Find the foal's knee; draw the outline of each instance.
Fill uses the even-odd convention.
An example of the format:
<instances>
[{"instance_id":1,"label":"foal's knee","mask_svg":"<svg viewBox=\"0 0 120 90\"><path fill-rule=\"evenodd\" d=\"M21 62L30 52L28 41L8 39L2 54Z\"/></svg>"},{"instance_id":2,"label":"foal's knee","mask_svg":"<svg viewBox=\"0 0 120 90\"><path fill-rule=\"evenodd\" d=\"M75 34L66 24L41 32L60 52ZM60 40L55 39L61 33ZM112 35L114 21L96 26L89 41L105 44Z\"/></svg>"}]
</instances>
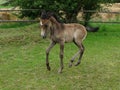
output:
<instances>
[{"instance_id":1,"label":"foal's knee","mask_svg":"<svg viewBox=\"0 0 120 90\"><path fill-rule=\"evenodd\" d=\"M81 54L83 54L85 49L83 45L82 45L80 49L81 50Z\"/></svg>"},{"instance_id":2,"label":"foal's knee","mask_svg":"<svg viewBox=\"0 0 120 90\"><path fill-rule=\"evenodd\" d=\"M46 55L49 55L49 51L47 49L46 51Z\"/></svg>"},{"instance_id":3,"label":"foal's knee","mask_svg":"<svg viewBox=\"0 0 120 90\"><path fill-rule=\"evenodd\" d=\"M84 53L84 49L82 48L81 47L81 52L79 53L83 54Z\"/></svg>"},{"instance_id":4,"label":"foal's knee","mask_svg":"<svg viewBox=\"0 0 120 90\"><path fill-rule=\"evenodd\" d=\"M60 53L60 58L63 59L63 53Z\"/></svg>"}]
</instances>

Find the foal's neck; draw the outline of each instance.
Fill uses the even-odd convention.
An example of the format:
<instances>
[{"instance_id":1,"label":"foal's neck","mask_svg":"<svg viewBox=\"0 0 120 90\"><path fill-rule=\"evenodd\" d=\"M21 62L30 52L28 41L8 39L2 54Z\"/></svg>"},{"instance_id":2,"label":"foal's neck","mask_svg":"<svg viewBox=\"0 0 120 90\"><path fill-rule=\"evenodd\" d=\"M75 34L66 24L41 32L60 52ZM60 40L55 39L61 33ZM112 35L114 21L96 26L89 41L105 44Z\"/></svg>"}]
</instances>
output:
<instances>
[{"instance_id":1,"label":"foal's neck","mask_svg":"<svg viewBox=\"0 0 120 90\"><path fill-rule=\"evenodd\" d=\"M61 23L59 23L52 15L51 19L50 19L54 27L58 28L56 29L61 29L62 28L61 25L62 27Z\"/></svg>"}]
</instances>

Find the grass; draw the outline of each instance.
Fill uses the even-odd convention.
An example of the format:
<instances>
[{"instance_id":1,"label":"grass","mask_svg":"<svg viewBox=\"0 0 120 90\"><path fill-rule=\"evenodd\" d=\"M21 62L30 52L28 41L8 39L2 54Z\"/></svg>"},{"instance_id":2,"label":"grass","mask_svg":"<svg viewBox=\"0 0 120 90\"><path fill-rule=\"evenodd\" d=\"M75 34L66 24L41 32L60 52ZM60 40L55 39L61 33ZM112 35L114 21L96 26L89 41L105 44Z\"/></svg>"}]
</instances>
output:
<instances>
[{"instance_id":1,"label":"grass","mask_svg":"<svg viewBox=\"0 0 120 90\"><path fill-rule=\"evenodd\" d=\"M119 90L120 88L120 69L120 35L120 26L116 24L117 25L113 25L105 24L104 25L98 24L100 28L99 32L93 33L88 33L88 35L85 41L84 40L84 44L86 48L84 55L82 59L82 63L77 67L73 66L72 68L69 68L68 65L70 58L76 53L78 49L77 48L73 43L65 44L64 67L65 65L65 67L62 74L58 74L57 71L59 67L59 45L56 45L52 50L50 54L50 62L51 68L52 70L50 72L46 70L45 61L45 51L48 46L49 42L49 40L48 39L44 40L40 38L40 31L38 27L38 24L35 24L19 27L15 24L15 26L13 25L14 26L8 28L0 27L0 90L54 90Z\"/></svg>"},{"instance_id":2,"label":"grass","mask_svg":"<svg viewBox=\"0 0 120 90\"><path fill-rule=\"evenodd\" d=\"M16 23L12 22L11 24L7 23L4 23L0 24L0 28L4 29L15 28L23 27L29 25L33 24L29 22L29 23L20 22Z\"/></svg>"}]
</instances>

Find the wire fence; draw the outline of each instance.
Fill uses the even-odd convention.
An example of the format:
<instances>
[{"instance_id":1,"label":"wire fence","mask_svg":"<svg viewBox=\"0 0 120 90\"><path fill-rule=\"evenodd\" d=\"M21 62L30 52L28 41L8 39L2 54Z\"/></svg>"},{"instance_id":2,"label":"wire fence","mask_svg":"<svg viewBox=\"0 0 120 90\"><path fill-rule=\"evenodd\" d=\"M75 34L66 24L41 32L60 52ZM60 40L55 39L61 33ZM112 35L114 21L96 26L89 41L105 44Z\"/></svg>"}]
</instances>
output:
<instances>
[{"instance_id":1,"label":"wire fence","mask_svg":"<svg viewBox=\"0 0 120 90\"><path fill-rule=\"evenodd\" d=\"M102 13L113 14L120 15L120 12L115 12L105 11L101 11L89 10L85 10L83 11L83 10L79 12L92 13ZM41 11L41 9L19 9L15 10L11 9L12 10L6 10L0 9L0 12L9 12L18 11L16 12L21 11ZM39 20L0 20L0 23L11 22L39 22ZM80 20L80 22L84 22L95 23L109 23L116 24L120 24L120 21L86 21Z\"/></svg>"},{"instance_id":2,"label":"wire fence","mask_svg":"<svg viewBox=\"0 0 120 90\"><path fill-rule=\"evenodd\" d=\"M0 20L0 23L13 22L39 22L39 20Z\"/></svg>"},{"instance_id":3,"label":"wire fence","mask_svg":"<svg viewBox=\"0 0 120 90\"><path fill-rule=\"evenodd\" d=\"M115 12L105 11L101 11L89 10L81 10L80 12L93 13L107 13L116 14L120 14L120 12ZM6 10L0 9L0 12L5 12L18 11L34 11L32 10L37 11L41 11L41 9L20 9L14 10L16 9Z\"/></svg>"}]
</instances>

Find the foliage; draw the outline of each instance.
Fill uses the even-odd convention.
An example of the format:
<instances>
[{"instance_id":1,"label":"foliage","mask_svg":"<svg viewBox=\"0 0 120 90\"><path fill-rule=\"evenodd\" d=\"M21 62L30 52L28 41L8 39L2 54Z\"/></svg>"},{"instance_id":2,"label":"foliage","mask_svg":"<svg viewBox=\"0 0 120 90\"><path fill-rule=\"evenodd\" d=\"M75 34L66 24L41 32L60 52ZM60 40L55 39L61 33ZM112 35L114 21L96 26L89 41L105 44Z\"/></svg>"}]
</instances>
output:
<instances>
[{"instance_id":1,"label":"foliage","mask_svg":"<svg viewBox=\"0 0 120 90\"><path fill-rule=\"evenodd\" d=\"M114 0L115 3L120 3L120 0Z\"/></svg>"},{"instance_id":2,"label":"foliage","mask_svg":"<svg viewBox=\"0 0 120 90\"><path fill-rule=\"evenodd\" d=\"M63 20L67 22L75 22L77 21L76 17L78 14L80 10L99 10L101 8L100 4L103 3L108 3L114 1L112 0L93 0L95 1L91 0L32 0L34 1L28 0L12 0L12 5L14 6L18 6L23 9L39 9L44 10L42 9L54 12ZM37 17L38 16L39 16L41 11L26 11L24 12L23 10L22 15L25 16L29 16L33 18ZM90 19L90 18L93 13L88 13L84 12L83 17L85 21ZM64 15L66 17L61 17Z\"/></svg>"}]
</instances>

